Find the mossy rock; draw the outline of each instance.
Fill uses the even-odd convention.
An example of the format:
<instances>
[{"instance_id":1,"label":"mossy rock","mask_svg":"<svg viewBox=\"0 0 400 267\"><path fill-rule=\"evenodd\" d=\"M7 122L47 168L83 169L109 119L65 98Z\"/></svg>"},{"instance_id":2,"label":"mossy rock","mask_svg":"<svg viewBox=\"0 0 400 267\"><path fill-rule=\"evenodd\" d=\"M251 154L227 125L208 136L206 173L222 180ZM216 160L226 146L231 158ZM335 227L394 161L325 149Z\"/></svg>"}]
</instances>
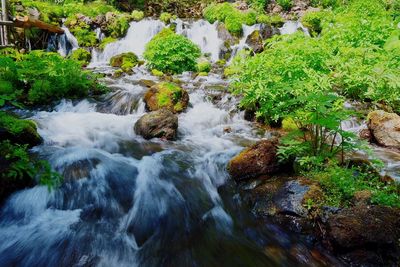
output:
<instances>
[{"instance_id":1,"label":"mossy rock","mask_svg":"<svg viewBox=\"0 0 400 267\"><path fill-rule=\"evenodd\" d=\"M74 50L71 55L70 58L77 61L83 66L85 66L89 64L91 60L91 53L86 50L82 48L77 48L79 49Z\"/></svg>"},{"instance_id":2,"label":"mossy rock","mask_svg":"<svg viewBox=\"0 0 400 267\"><path fill-rule=\"evenodd\" d=\"M203 72L207 73L210 72L211 68L212 67L210 62L208 60L204 59L200 60L197 64L197 71L200 73L205 73Z\"/></svg>"},{"instance_id":3,"label":"mossy rock","mask_svg":"<svg viewBox=\"0 0 400 267\"><path fill-rule=\"evenodd\" d=\"M126 53L123 53L115 56L110 59L110 65L113 67L119 67L125 72L130 72L132 69L133 68L138 65L138 58L134 53L130 52Z\"/></svg>"},{"instance_id":4,"label":"mossy rock","mask_svg":"<svg viewBox=\"0 0 400 267\"><path fill-rule=\"evenodd\" d=\"M144 100L146 104L146 108L151 111L155 111L160 109L165 108L169 110L174 113L178 113L183 111L187 108L189 101L189 96L187 92L176 84L168 82L162 82L155 85L148 90L144 96Z\"/></svg>"},{"instance_id":5,"label":"mossy rock","mask_svg":"<svg viewBox=\"0 0 400 267\"><path fill-rule=\"evenodd\" d=\"M37 131L37 126L35 122L31 120L26 120L20 119L12 115L8 114L4 112L0 112L0 140L10 140L11 142L23 145L28 145L28 147L33 147L39 145L44 141Z\"/></svg>"},{"instance_id":6,"label":"mossy rock","mask_svg":"<svg viewBox=\"0 0 400 267\"><path fill-rule=\"evenodd\" d=\"M139 21L143 19L144 17L144 12L142 11L134 10L133 12L132 10L131 16L134 21Z\"/></svg>"}]
</instances>

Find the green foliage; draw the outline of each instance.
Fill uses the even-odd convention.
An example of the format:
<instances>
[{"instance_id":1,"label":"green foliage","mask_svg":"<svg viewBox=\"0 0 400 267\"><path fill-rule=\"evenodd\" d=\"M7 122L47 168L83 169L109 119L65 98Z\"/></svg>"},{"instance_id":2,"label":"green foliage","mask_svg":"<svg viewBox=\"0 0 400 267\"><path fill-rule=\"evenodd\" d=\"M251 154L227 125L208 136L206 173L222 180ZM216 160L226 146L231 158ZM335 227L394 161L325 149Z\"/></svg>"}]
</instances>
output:
<instances>
[{"instance_id":1,"label":"green foliage","mask_svg":"<svg viewBox=\"0 0 400 267\"><path fill-rule=\"evenodd\" d=\"M166 24L169 24L170 23L172 18L172 14L171 14L167 12L163 12L162 14L161 12L159 19Z\"/></svg>"},{"instance_id":2,"label":"green foliage","mask_svg":"<svg viewBox=\"0 0 400 267\"><path fill-rule=\"evenodd\" d=\"M261 23L266 24L277 27L282 27L285 21L281 16L276 14L272 15L261 14L257 16L257 23Z\"/></svg>"},{"instance_id":3,"label":"green foliage","mask_svg":"<svg viewBox=\"0 0 400 267\"><path fill-rule=\"evenodd\" d=\"M235 55L231 62L229 66L227 66L224 70L224 75L227 77L239 74L241 73L243 64L245 63L247 59L250 55L250 51L248 50L241 50Z\"/></svg>"},{"instance_id":4,"label":"green foliage","mask_svg":"<svg viewBox=\"0 0 400 267\"><path fill-rule=\"evenodd\" d=\"M174 33L171 29L166 28L159 33L146 45L146 49L144 55L150 69L156 69L163 72L172 74L181 73L185 71L195 71L196 69L197 60L201 54L199 47L183 36Z\"/></svg>"},{"instance_id":5,"label":"green foliage","mask_svg":"<svg viewBox=\"0 0 400 267\"><path fill-rule=\"evenodd\" d=\"M142 11L134 10L133 12L132 10L131 16L134 21L139 21L143 19L144 17L144 12Z\"/></svg>"},{"instance_id":6,"label":"green foliage","mask_svg":"<svg viewBox=\"0 0 400 267\"><path fill-rule=\"evenodd\" d=\"M112 18L107 24L106 34L114 38L120 38L125 36L128 30L130 25L129 26L130 17L127 15L119 15L112 17Z\"/></svg>"},{"instance_id":7,"label":"green foliage","mask_svg":"<svg viewBox=\"0 0 400 267\"><path fill-rule=\"evenodd\" d=\"M372 193L371 203L375 204L397 207L400 207L400 184L393 183L386 183L381 181L379 175L377 175L375 171L369 168L356 167L348 168L344 168L336 166L332 166L322 171L314 171L307 175L311 178L316 180L320 183L325 195L325 200L324 205L331 206L341 207L350 205L354 196L357 191L367 190Z\"/></svg>"},{"instance_id":8,"label":"green foliage","mask_svg":"<svg viewBox=\"0 0 400 267\"><path fill-rule=\"evenodd\" d=\"M211 63L209 61L205 60L200 60L197 64L197 71L200 72L206 73L210 72L211 68Z\"/></svg>"},{"instance_id":9,"label":"green foliage","mask_svg":"<svg viewBox=\"0 0 400 267\"><path fill-rule=\"evenodd\" d=\"M315 7L331 8L335 8L340 6L342 4L348 1L346 0L311 0L310 4Z\"/></svg>"},{"instance_id":10,"label":"green foliage","mask_svg":"<svg viewBox=\"0 0 400 267\"><path fill-rule=\"evenodd\" d=\"M81 97L85 96L90 92L101 92L105 88L96 83L96 76L87 71L82 71L80 63L73 60L63 58L55 53L46 53L39 51L34 51L28 54L23 55L21 61L14 61L8 57L0 58L0 82L1 80L0 104L6 100L12 104L20 102L24 104L47 104L52 101L67 98Z\"/></svg>"},{"instance_id":11,"label":"green foliage","mask_svg":"<svg viewBox=\"0 0 400 267\"><path fill-rule=\"evenodd\" d=\"M247 1L252 8L261 12L265 9L268 4L269 4L270 0L249 0Z\"/></svg>"},{"instance_id":12,"label":"green foliage","mask_svg":"<svg viewBox=\"0 0 400 267\"><path fill-rule=\"evenodd\" d=\"M277 0L277 2L285 11L289 11L293 6L294 4L293 0Z\"/></svg>"},{"instance_id":13,"label":"green foliage","mask_svg":"<svg viewBox=\"0 0 400 267\"><path fill-rule=\"evenodd\" d=\"M328 15L330 15L329 12L325 11L310 11L305 14L301 19L302 24L310 30L310 32L313 36L317 36L321 33L322 29L322 25L321 24L324 19L326 20Z\"/></svg>"},{"instance_id":14,"label":"green foliage","mask_svg":"<svg viewBox=\"0 0 400 267\"><path fill-rule=\"evenodd\" d=\"M62 177L57 173L53 172L48 162L40 160L33 160L29 154L28 149L26 145L19 145L13 144L7 140L5 140L0 142L0 158L3 158L7 163L8 161L8 166L0 174L0 179L2 180L2 184L10 184L14 183L19 180L34 180L38 179L40 183L49 187L49 189L59 185L62 181Z\"/></svg>"},{"instance_id":15,"label":"green foliage","mask_svg":"<svg viewBox=\"0 0 400 267\"><path fill-rule=\"evenodd\" d=\"M183 89L179 87L179 86L173 83L167 82L162 82L157 85L158 89L156 96L158 109L159 108L167 108L171 109L175 112L181 112L183 109L182 101Z\"/></svg>"},{"instance_id":16,"label":"green foliage","mask_svg":"<svg viewBox=\"0 0 400 267\"><path fill-rule=\"evenodd\" d=\"M138 58L134 53L130 52L126 53L124 53L114 56L110 59L110 65L113 67L119 67L121 68L123 72L130 72L132 69L133 68L138 65Z\"/></svg>"},{"instance_id":17,"label":"green foliage","mask_svg":"<svg viewBox=\"0 0 400 267\"><path fill-rule=\"evenodd\" d=\"M242 27L243 24L250 25L254 25L257 21L257 13L253 10L242 11L236 8L233 4L224 2L226 3L215 4L215 3L211 4L204 9L203 14L204 18L211 23L218 21L223 22L229 32L235 35L241 35L243 30Z\"/></svg>"},{"instance_id":18,"label":"green foliage","mask_svg":"<svg viewBox=\"0 0 400 267\"><path fill-rule=\"evenodd\" d=\"M100 49L104 50L107 45L116 41L117 41L117 39L112 37L107 37L105 38L101 41L101 42L99 46Z\"/></svg>"},{"instance_id":19,"label":"green foliage","mask_svg":"<svg viewBox=\"0 0 400 267\"><path fill-rule=\"evenodd\" d=\"M86 50L82 48L77 48L79 49L74 50L70 56L71 59L74 60L78 62L83 66L85 66L89 64L91 60L91 53Z\"/></svg>"}]
</instances>

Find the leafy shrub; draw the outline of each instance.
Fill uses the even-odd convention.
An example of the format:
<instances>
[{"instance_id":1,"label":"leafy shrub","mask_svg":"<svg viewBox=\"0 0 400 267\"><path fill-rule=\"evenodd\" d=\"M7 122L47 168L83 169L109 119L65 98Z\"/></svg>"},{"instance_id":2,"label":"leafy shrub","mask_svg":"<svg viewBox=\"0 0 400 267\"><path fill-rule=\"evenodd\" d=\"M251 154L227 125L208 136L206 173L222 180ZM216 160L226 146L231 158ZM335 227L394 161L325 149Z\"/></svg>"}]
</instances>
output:
<instances>
[{"instance_id":1,"label":"leafy shrub","mask_svg":"<svg viewBox=\"0 0 400 267\"><path fill-rule=\"evenodd\" d=\"M250 0L246 1L248 2L250 6L256 10L263 11L266 7L269 4L270 0Z\"/></svg>"},{"instance_id":2,"label":"leafy shrub","mask_svg":"<svg viewBox=\"0 0 400 267\"><path fill-rule=\"evenodd\" d=\"M289 11L293 6L294 5L293 0L277 0L277 2L284 10Z\"/></svg>"},{"instance_id":3,"label":"leafy shrub","mask_svg":"<svg viewBox=\"0 0 400 267\"><path fill-rule=\"evenodd\" d=\"M112 17L112 18L107 24L106 34L112 37L113 38L120 38L125 36L130 26L129 21L130 23L130 19L129 16L125 15L118 15L114 17Z\"/></svg>"},{"instance_id":4,"label":"leafy shrub","mask_svg":"<svg viewBox=\"0 0 400 267\"><path fill-rule=\"evenodd\" d=\"M134 21L139 21L143 19L144 17L144 12L142 11L134 10L133 12L132 10L131 16Z\"/></svg>"},{"instance_id":5,"label":"leafy shrub","mask_svg":"<svg viewBox=\"0 0 400 267\"><path fill-rule=\"evenodd\" d=\"M164 12L160 14L160 20L166 24L169 24L171 22L172 16L171 14L167 12Z\"/></svg>"},{"instance_id":6,"label":"leafy shrub","mask_svg":"<svg viewBox=\"0 0 400 267\"><path fill-rule=\"evenodd\" d=\"M165 28L152 39L146 46L144 57L148 61L149 69L156 69L165 73L169 73L173 74L177 73L181 73L185 71L196 71L196 62L201 54L199 47L183 36L174 33L171 29Z\"/></svg>"},{"instance_id":7,"label":"leafy shrub","mask_svg":"<svg viewBox=\"0 0 400 267\"><path fill-rule=\"evenodd\" d=\"M328 15L329 17L329 13L325 11L310 11L312 12L307 12L301 19L302 24L309 29L312 35L316 36L320 34L322 30L322 23L325 18L325 21Z\"/></svg>"},{"instance_id":8,"label":"leafy shrub","mask_svg":"<svg viewBox=\"0 0 400 267\"><path fill-rule=\"evenodd\" d=\"M250 25L254 25L257 21L257 13L253 10L241 11L236 8L233 4L224 2L226 3L214 4L214 3L208 6L204 9L203 14L204 18L211 23L214 23L215 21L219 21L224 23L228 31L235 35L240 35L242 32L242 24Z\"/></svg>"},{"instance_id":9,"label":"leafy shrub","mask_svg":"<svg viewBox=\"0 0 400 267\"><path fill-rule=\"evenodd\" d=\"M203 72L207 73L210 72L211 68L211 63L209 61L205 60L201 60L201 61L197 63L197 71L199 72Z\"/></svg>"},{"instance_id":10,"label":"leafy shrub","mask_svg":"<svg viewBox=\"0 0 400 267\"><path fill-rule=\"evenodd\" d=\"M7 87L13 87L13 94L7 93L7 89L4 85L2 100L4 95L9 98L14 98L6 101L13 102L17 102L21 101L25 104L46 104L52 101L67 98L81 97L86 96L89 92L100 93L104 91L104 87L98 84L94 75L89 72L82 71L80 63L73 60L63 58L55 53L46 53L39 51L34 51L28 54L23 55L21 61L14 61L9 58L0 58L0 80L8 80Z\"/></svg>"},{"instance_id":11,"label":"leafy shrub","mask_svg":"<svg viewBox=\"0 0 400 267\"><path fill-rule=\"evenodd\" d=\"M90 63L91 59L91 53L86 50L82 48L77 48L79 49L74 50L71 55L70 58L78 62L83 66L84 66Z\"/></svg>"}]
</instances>

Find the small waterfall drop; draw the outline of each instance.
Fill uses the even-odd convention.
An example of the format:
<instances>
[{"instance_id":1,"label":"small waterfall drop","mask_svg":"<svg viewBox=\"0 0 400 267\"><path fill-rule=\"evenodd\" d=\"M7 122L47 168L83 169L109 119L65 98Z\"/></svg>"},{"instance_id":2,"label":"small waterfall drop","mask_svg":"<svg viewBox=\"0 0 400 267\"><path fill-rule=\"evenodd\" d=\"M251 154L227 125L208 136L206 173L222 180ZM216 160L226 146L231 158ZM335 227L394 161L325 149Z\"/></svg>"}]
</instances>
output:
<instances>
[{"instance_id":1,"label":"small waterfall drop","mask_svg":"<svg viewBox=\"0 0 400 267\"><path fill-rule=\"evenodd\" d=\"M202 53L210 54L211 60L214 62L218 60L220 51L223 44L223 40L218 37L217 22L211 25L208 21L202 20L198 20L192 23L188 23L188 25L185 25L186 23L179 19L174 22L176 22L176 32L185 36L195 43L201 48Z\"/></svg>"},{"instance_id":2,"label":"small waterfall drop","mask_svg":"<svg viewBox=\"0 0 400 267\"><path fill-rule=\"evenodd\" d=\"M282 35L291 34L292 34L298 31L299 30L303 31L307 36L310 36L309 30L305 27L303 26L301 22L297 21L288 21L284 23L284 24L279 30Z\"/></svg>"},{"instance_id":3,"label":"small waterfall drop","mask_svg":"<svg viewBox=\"0 0 400 267\"><path fill-rule=\"evenodd\" d=\"M106 46L103 52L94 53L92 63L97 64L108 63L111 58L116 55L127 52L133 52L139 56L142 56L146 45L164 26L162 22L158 20L145 19L138 22L131 22L130 27L126 36L120 40L109 44Z\"/></svg>"},{"instance_id":4,"label":"small waterfall drop","mask_svg":"<svg viewBox=\"0 0 400 267\"><path fill-rule=\"evenodd\" d=\"M60 55L64 57L69 55L72 51L77 49L79 47L77 39L73 35L66 26L63 25L62 28L64 30L64 34L59 36L58 39L58 52Z\"/></svg>"},{"instance_id":5,"label":"small waterfall drop","mask_svg":"<svg viewBox=\"0 0 400 267\"><path fill-rule=\"evenodd\" d=\"M236 45L232 46L232 53L231 57L228 62L232 62L231 61L237 53L247 47L249 46L246 43L248 36L256 30L260 30L261 26L260 24L256 24L251 26L244 25L242 26L243 28L243 36L240 40L240 42Z\"/></svg>"}]
</instances>

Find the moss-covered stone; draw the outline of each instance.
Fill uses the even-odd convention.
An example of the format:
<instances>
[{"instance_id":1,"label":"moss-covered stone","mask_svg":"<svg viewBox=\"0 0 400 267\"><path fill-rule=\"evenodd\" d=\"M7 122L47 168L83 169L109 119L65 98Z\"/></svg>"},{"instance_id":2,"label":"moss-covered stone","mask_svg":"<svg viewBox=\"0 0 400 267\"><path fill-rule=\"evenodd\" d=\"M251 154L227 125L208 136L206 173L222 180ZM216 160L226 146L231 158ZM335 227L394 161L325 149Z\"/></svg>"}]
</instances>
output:
<instances>
[{"instance_id":1,"label":"moss-covered stone","mask_svg":"<svg viewBox=\"0 0 400 267\"><path fill-rule=\"evenodd\" d=\"M119 67L125 72L131 72L132 68L133 68L138 65L138 58L134 53L130 52L121 54L115 56L110 59L110 65L113 67Z\"/></svg>"},{"instance_id":2,"label":"moss-covered stone","mask_svg":"<svg viewBox=\"0 0 400 267\"><path fill-rule=\"evenodd\" d=\"M152 71L151 69L152 75L159 77L163 76L165 74L163 72L156 69L152 69Z\"/></svg>"},{"instance_id":3,"label":"moss-covered stone","mask_svg":"<svg viewBox=\"0 0 400 267\"><path fill-rule=\"evenodd\" d=\"M35 122L30 120L23 120L11 115L4 112L0 112L0 140L9 140L14 143L21 144L28 144L29 148L40 144L44 141L43 140L37 131L37 127Z\"/></svg>"},{"instance_id":4,"label":"moss-covered stone","mask_svg":"<svg viewBox=\"0 0 400 267\"><path fill-rule=\"evenodd\" d=\"M101 41L101 42L99 46L100 49L104 50L107 45L116 41L117 41L117 39L112 37L107 37L105 38Z\"/></svg>"},{"instance_id":5,"label":"moss-covered stone","mask_svg":"<svg viewBox=\"0 0 400 267\"><path fill-rule=\"evenodd\" d=\"M71 55L70 58L79 62L83 66L85 66L89 64L91 60L91 53L86 50L82 48L77 48L79 49L74 50Z\"/></svg>"},{"instance_id":6,"label":"moss-covered stone","mask_svg":"<svg viewBox=\"0 0 400 267\"><path fill-rule=\"evenodd\" d=\"M197 70L199 73L203 72L207 73L210 72L211 68L211 64L208 60L204 59L200 60L197 64Z\"/></svg>"},{"instance_id":7,"label":"moss-covered stone","mask_svg":"<svg viewBox=\"0 0 400 267\"><path fill-rule=\"evenodd\" d=\"M189 101L189 96L187 92L176 84L168 82L162 82L155 85L148 90L144 96L144 100L146 104L146 108L151 111L155 111L160 109L165 108L169 110L174 113L178 113L183 111L187 108Z\"/></svg>"},{"instance_id":8,"label":"moss-covered stone","mask_svg":"<svg viewBox=\"0 0 400 267\"><path fill-rule=\"evenodd\" d=\"M171 22L172 18L172 14L171 14L167 12L164 12L160 14L160 18L159 19L166 24L169 24Z\"/></svg>"}]
</instances>

